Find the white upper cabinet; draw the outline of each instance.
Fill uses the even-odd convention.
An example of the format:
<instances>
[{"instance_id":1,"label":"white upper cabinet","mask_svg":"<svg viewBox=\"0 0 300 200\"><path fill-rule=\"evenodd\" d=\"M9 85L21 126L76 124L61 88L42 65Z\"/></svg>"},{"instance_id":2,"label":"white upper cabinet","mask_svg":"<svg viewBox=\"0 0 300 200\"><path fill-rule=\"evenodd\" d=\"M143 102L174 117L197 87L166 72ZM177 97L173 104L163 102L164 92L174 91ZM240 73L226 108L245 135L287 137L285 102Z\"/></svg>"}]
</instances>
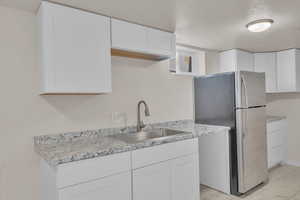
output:
<instances>
[{"instance_id":1,"label":"white upper cabinet","mask_svg":"<svg viewBox=\"0 0 300 200\"><path fill-rule=\"evenodd\" d=\"M278 52L277 55L277 74L278 88L279 92L295 92L300 90L300 60L300 51L296 49L290 49L292 50L287 50Z\"/></svg>"},{"instance_id":2,"label":"white upper cabinet","mask_svg":"<svg viewBox=\"0 0 300 200\"><path fill-rule=\"evenodd\" d=\"M113 19L111 20L112 40L112 48L118 50L151 55L157 56L159 58L167 58L174 57L176 49L175 44L175 35L172 33L166 32L159 30L123 21L121 20Z\"/></svg>"},{"instance_id":3,"label":"white upper cabinet","mask_svg":"<svg viewBox=\"0 0 300 200\"><path fill-rule=\"evenodd\" d=\"M147 32L146 27L119 20L113 19L111 20L112 38L112 46L113 47L111 48L137 52L135 51L143 52L147 52Z\"/></svg>"},{"instance_id":4,"label":"white upper cabinet","mask_svg":"<svg viewBox=\"0 0 300 200\"><path fill-rule=\"evenodd\" d=\"M158 30L150 28L148 28L147 31L147 47L150 54L159 55L167 57L174 57L175 55L176 43L175 39L175 35L171 33Z\"/></svg>"},{"instance_id":5,"label":"white upper cabinet","mask_svg":"<svg viewBox=\"0 0 300 200\"><path fill-rule=\"evenodd\" d=\"M220 53L220 71L222 72L241 71L254 71L254 57L252 53L236 49L231 50L225 51Z\"/></svg>"},{"instance_id":6,"label":"white upper cabinet","mask_svg":"<svg viewBox=\"0 0 300 200\"><path fill-rule=\"evenodd\" d=\"M266 80L266 92L270 93L275 92L277 92L277 82L276 63L276 53L256 53L254 54L255 72L265 72Z\"/></svg>"},{"instance_id":7,"label":"white upper cabinet","mask_svg":"<svg viewBox=\"0 0 300 200\"><path fill-rule=\"evenodd\" d=\"M111 54L110 25L110 18L79 10L43 1L38 13L39 43L40 63L42 78L42 83L41 94L95 94L111 92Z\"/></svg>"}]
</instances>

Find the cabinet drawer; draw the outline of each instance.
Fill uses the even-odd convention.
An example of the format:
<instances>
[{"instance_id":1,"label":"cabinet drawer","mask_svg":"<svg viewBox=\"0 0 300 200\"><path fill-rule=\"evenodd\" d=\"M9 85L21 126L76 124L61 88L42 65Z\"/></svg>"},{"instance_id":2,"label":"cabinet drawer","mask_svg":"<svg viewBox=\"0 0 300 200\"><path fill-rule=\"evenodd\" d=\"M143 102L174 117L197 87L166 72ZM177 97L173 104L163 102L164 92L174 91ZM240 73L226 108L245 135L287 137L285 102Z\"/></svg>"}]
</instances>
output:
<instances>
[{"instance_id":1,"label":"cabinet drawer","mask_svg":"<svg viewBox=\"0 0 300 200\"><path fill-rule=\"evenodd\" d=\"M281 129L285 129L286 124L286 120L278 120L280 121L275 121L267 123L267 131L268 133Z\"/></svg>"},{"instance_id":2,"label":"cabinet drawer","mask_svg":"<svg viewBox=\"0 0 300 200\"><path fill-rule=\"evenodd\" d=\"M57 166L57 187L60 188L80 183L98 179L104 177L119 173L121 172L130 171L131 166L130 157L130 152L123 153L117 154L91 159L83 160L81 161L68 163Z\"/></svg>"},{"instance_id":3,"label":"cabinet drawer","mask_svg":"<svg viewBox=\"0 0 300 200\"><path fill-rule=\"evenodd\" d=\"M196 138L194 139L186 140L172 143L155 146L138 150L132 152L132 165L133 169L134 169L149 165L178 157L191 154L198 154L198 139Z\"/></svg>"},{"instance_id":4,"label":"cabinet drawer","mask_svg":"<svg viewBox=\"0 0 300 200\"><path fill-rule=\"evenodd\" d=\"M94 181L65 188L58 191L59 200L97 200L101 199L108 200L115 200L119 199L126 200L131 200L131 172L127 172Z\"/></svg>"}]
</instances>

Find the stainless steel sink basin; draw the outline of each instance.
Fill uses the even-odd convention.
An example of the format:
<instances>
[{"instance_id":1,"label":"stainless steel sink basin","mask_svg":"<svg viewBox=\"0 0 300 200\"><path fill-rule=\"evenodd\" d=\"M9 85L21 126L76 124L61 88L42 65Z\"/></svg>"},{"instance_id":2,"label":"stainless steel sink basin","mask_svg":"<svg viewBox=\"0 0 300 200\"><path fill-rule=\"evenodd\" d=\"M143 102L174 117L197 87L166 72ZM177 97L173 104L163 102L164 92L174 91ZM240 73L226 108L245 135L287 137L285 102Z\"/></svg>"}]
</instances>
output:
<instances>
[{"instance_id":1,"label":"stainless steel sink basin","mask_svg":"<svg viewBox=\"0 0 300 200\"><path fill-rule=\"evenodd\" d=\"M124 134L120 134L118 135L108 136L131 144L142 142L148 140L153 140L164 139L168 137L171 137L182 134L190 134L187 132L180 131L169 129L156 129L156 130L137 132L139 133Z\"/></svg>"}]
</instances>

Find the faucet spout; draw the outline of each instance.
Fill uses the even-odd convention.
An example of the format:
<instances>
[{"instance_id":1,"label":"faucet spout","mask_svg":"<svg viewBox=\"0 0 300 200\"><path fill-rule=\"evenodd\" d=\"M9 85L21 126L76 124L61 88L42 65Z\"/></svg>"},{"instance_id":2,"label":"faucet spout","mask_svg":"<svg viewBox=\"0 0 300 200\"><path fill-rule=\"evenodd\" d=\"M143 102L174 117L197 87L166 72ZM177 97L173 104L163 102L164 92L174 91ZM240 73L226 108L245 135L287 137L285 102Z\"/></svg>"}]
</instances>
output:
<instances>
[{"instance_id":1,"label":"faucet spout","mask_svg":"<svg viewBox=\"0 0 300 200\"><path fill-rule=\"evenodd\" d=\"M137 132L143 131L142 130L145 126L145 125L141 119L141 115L140 110L142 108L140 108L143 103L145 109L144 112L146 117L150 116L150 112L149 108L147 104L144 100L142 100L138 102L137 117Z\"/></svg>"}]
</instances>

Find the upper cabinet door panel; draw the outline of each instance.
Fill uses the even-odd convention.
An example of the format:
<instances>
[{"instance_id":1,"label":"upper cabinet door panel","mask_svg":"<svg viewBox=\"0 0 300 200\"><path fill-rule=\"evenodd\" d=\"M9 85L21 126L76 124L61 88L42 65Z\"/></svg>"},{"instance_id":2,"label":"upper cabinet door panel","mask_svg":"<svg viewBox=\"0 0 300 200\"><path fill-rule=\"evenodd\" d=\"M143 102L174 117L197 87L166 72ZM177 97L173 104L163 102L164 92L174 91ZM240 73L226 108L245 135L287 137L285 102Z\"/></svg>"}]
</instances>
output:
<instances>
[{"instance_id":1,"label":"upper cabinet door panel","mask_svg":"<svg viewBox=\"0 0 300 200\"><path fill-rule=\"evenodd\" d=\"M114 49L142 54L154 55L158 58L162 58L175 57L176 52L176 39L174 34L151 28L131 23L115 19L111 19L112 33L112 48Z\"/></svg>"},{"instance_id":2,"label":"upper cabinet door panel","mask_svg":"<svg viewBox=\"0 0 300 200\"><path fill-rule=\"evenodd\" d=\"M234 50L227 50L229 51L224 51L220 53L220 72L227 72L236 71L237 69L237 59L236 54Z\"/></svg>"},{"instance_id":3,"label":"upper cabinet door panel","mask_svg":"<svg viewBox=\"0 0 300 200\"><path fill-rule=\"evenodd\" d=\"M111 65L110 50L111 46L110 41L110 20L109 18L87 12L43 1L40 15L41 19L40 25L42 30L45 30L41 33L42 53L42 67L44 71L44 93L99 93L111 91Z\"/></svg>"},{"instance_id":4,"label":"upper cabinet door panel","mask_svg":"<svg viewBox=\"0 0 300 200\"><path fill-rule=\"evenodd\" d=\"M254 57L252 53L240 50L234 50L236 51L237 65L237 70L240 71L254 71Z\"/></svg>"},{"instance_id":5,"label":"upper cabinet door panel","mask_svg":"<svg viewBox=\"0 0 300 200\"><path fill-rule=\"evenodd\" d=\"M148 27L147 34L147 41L149 54L150 53L161 55L170 56L174 55L175 48L175 35L171 33L153 29L149 28Z\"/></svg>"},{"instance_id":6,"label":"upper cabinet door panel","mask_svg":"<svg viewBox=\"0 0 300 200\"><path fill-rule=\"evenodd\" d=\"M257 72L265 72L266 80L266 92L276 92L277 90L277 85L276 66L276 53L256 53L254 56L254 60L255 64L254 64L256 73Z\"/></svg>"},{"instance_id":7,"label":"upper cabinet door panel","mask_svg":"<svg viewBox=\"0 0 300 200\"><path fill-rule=\"evenodd\" d=\"M281 92L287 92L296 91L296 67L295 50L293 49L294 50L290 50L282 51L277 53L277 66L278 90Z\"/></svg>"},{"instance_id":8,"label":"upper cabinet door panel","mask_svg":"<svg viewBox=\"0 0 300 200\"><path fill-rule=\"evenodd\" d=\"M238 71L254 71L254 59L253 54L248 52L237 49L233 49L231 50L225 51L220 53L220 70L221 72Z\"/></svg>"},{"instance_id":9,"label":"upper cabinet door panel","mask_svg":"<svg viewBox=\"0 0 300 200\"><path fill-rule=\"evenodd\" d=\"M130 51L146 52L147 50L147 28L143 26L123 21L114 19L111 20L112 38L112 48Z\"/></svg>"}]
</instances>

